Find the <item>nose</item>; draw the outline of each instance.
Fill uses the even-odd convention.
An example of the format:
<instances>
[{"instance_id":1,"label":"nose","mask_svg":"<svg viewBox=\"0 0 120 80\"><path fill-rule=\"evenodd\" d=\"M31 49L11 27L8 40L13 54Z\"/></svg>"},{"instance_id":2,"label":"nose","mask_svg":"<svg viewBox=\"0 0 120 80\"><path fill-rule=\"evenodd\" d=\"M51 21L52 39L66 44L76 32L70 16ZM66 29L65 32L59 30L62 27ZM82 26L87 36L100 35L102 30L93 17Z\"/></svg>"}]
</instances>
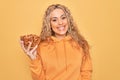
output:
<instances>
[{"instance_id":1,"label":"nose","mask_svg":"<svg viewBox=\"0 0 120 80\"><path fill-rule=\"evenodd\" d=\"M63 23L62 20L59 19L58 22L59 26L60 25Z\"/></svg>"}]
</instances>

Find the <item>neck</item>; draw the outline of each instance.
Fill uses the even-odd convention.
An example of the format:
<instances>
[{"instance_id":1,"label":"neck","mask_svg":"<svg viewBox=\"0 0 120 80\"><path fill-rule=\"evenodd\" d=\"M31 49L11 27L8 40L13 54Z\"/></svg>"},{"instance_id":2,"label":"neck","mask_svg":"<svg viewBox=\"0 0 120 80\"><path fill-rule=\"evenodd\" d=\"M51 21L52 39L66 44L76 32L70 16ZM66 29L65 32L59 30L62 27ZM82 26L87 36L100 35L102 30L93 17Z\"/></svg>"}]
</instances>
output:
<instances>
[{"instance_id":1,"label":"neck","mask_svg":"<svg viewBox=\"0 0 120 80\"><path fill-rule=\"evenodd\" d=\"M55 34L55 37L61 40L64 38L65 38L66 35L59 35Z\"/></svg>"}]
</instances>

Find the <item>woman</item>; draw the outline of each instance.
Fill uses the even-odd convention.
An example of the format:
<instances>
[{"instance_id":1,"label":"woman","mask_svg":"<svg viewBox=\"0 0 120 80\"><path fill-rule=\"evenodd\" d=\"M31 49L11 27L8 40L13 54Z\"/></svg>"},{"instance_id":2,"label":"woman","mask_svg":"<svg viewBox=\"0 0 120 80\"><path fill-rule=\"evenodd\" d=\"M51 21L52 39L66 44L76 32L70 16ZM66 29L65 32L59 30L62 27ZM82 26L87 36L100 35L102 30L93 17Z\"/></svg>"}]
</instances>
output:
<instances>
[{"instance_id":1,"label":"woman","mask_svg":"<svg viewBox=\"0 0 120 80\"><path fill-rule=\"evenodd\" d=\"M25 48L24 41L25 40L21 40L21 44L22 48L25 52L30 58L31 60L30 65L30 69L32 73L33 80L91 80L92 67L91 60L89 52L89 46L87 42L84 38L78 31L77 27L74 22L70 12L68 8L63 5L59 4L53 4L48 7L45 13L43 20L42 30L40 36L40 43L31 49L32 42L29 42L29 44L27 48Z\"/></svg>"}]
</instances>

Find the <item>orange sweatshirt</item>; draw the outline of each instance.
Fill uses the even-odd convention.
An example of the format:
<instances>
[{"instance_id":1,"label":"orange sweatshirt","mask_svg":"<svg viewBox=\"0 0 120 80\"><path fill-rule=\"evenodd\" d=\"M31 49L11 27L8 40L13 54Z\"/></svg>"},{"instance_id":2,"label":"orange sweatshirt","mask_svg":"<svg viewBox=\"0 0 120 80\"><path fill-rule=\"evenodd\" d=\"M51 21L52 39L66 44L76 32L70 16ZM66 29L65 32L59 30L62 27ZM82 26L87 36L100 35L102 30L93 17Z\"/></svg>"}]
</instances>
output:
<instances>
[{"instance_id":1,"label":"orange sweatshirt","mask_svg":"<svg viewBox=\"0 0 120 80\"><path fill-rule=\"evenodd\" d=\"M32 73L33 80L91 80L92 67L91 60L89 56L85 59L83 53L84 55L82 48L76 43L75 42L70 36L66 36L64 39L60 40L52 36L49 42L45 41L41 43L40 44L37 50L38 52L37 58L36 59L31 61L30 65L30 69Z\"/></svg>"}]
</instances>

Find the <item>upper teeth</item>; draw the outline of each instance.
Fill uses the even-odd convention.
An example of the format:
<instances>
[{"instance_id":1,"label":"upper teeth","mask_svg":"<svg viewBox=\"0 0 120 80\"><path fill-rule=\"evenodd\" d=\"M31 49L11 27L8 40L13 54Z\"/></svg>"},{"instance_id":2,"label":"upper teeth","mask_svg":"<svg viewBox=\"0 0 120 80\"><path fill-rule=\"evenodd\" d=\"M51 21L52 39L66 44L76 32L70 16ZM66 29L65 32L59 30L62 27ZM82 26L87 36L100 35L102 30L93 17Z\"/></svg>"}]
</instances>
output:
<instances>
[{"instance_id":1,"label":"upper teeth","mask_svg":"<svg viewBox=\"0 0 120 80\"><path fill-rule=\"evenodd\" d=\"M58 27L59 30L64 30L64 29L63 25L62 27Z\"/></svg>"}]
</instances>

